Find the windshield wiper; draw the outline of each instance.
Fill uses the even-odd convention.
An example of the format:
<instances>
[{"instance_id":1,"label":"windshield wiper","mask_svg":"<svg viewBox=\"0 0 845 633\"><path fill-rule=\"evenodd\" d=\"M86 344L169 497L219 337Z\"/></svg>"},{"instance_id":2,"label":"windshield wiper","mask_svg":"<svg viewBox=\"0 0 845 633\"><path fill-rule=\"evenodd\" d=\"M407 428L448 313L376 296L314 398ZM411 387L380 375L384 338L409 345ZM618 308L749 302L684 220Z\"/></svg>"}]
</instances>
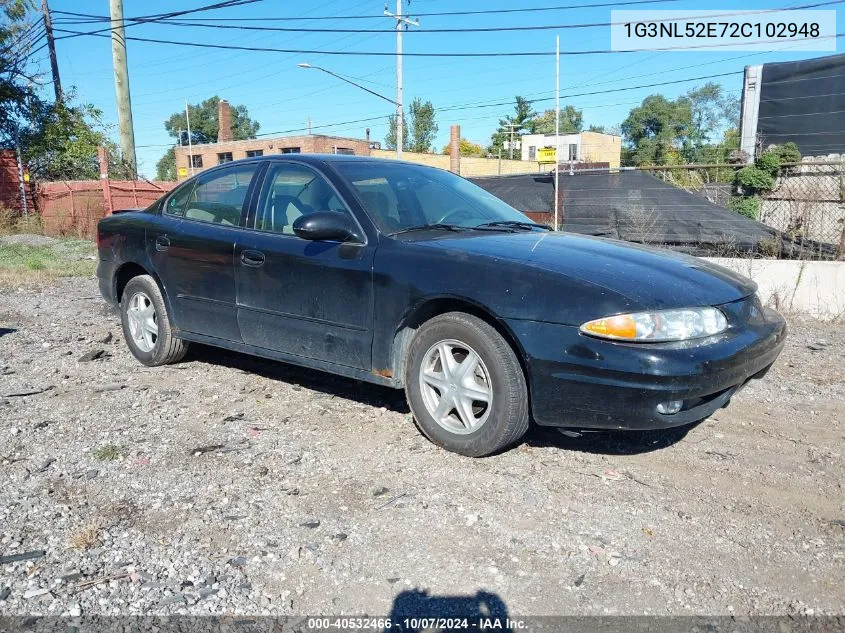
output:
<instances>
[{"instance_id":1,"label":"windshield wiper","mask_svg":"<svg viewBox=\"0 0 845 633\"><path fill-rule=\"evenodd\" d=\"M520 228L529 230L535 228L541 228L551 232L551 228L548 225L531 222L504 220L500 221L495 221L483 223L474 228L485 227L505 227Z\"/></svg>"},{"instance_id":2,"label":"windshield wiper","mask_svg":"<svg viewBox=\"0 0 845 633\"><path fill-rule=\"evenodd\" d=\"M388 235L393 236L418 231L435 230L462 231L468 230L472 227L465 227L451 224L439 223L430 223L421 225L409 227L389 234Z\"/></svg>"},{"instance_id":3,"label":"windshield wiper","mask_svg":"<svg viewBox=\"0 0 845 633\"><path fill-rule=\"evenodd\" d=\"M432 223L422 225L414 226L388 234L391 237L402 234L413 232L431 230L444 230L457 232L468 231L514 232L518 227L514 227L507 224L499 224L495 223L483 224L475 226L467 226L439 223Z\"/></svg>"}]
</instances>

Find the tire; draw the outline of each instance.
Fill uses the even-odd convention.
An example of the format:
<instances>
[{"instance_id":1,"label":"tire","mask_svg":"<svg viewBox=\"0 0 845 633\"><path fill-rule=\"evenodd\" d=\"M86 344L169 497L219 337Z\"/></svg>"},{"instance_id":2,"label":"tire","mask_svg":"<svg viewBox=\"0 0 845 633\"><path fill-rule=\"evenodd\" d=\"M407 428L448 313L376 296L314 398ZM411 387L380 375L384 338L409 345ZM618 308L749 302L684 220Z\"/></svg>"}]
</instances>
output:
<instances>
[{"instance_id":1,"label":"tire","mask_svg":"<svg viewBox=\"0 0 845 633\"><path fill-rule=\"evenodd\" d=\"M156 281L150 275L141 275L133 278L126 284L121 300L120 309L123 333L127 344L133 356L146 366L156 366L179 362L185 355L189 344L173 336L173 329L162 294Z\"/></svg>"},{"instance_id":2,"label":"tire","mask_svg":"<svg viewBox=\"0 0 845 633\"><path fill-rule=\"evenodd\" d=\"M410 344L405 369L405 386L408 403L420 429L432 442L450 451L473 457L487 456L515 444L529 428L528 394L525 377L517 357L510 345L491 325L476 317L462 312L452 312L435 317L421 326ZM444 371L444 355L449 369ZM487 400L475 399L486 395Z\"/></svg>"}]
</instances>

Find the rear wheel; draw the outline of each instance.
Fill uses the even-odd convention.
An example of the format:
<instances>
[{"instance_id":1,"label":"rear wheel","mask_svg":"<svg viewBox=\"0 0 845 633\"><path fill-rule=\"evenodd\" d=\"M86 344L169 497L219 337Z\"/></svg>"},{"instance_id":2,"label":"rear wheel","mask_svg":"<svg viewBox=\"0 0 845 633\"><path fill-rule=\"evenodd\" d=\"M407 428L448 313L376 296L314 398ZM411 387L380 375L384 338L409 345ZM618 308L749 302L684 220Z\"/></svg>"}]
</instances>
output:
<instances>
[{"instance_id":1,"label":"rear wheel","mask_svg":"<svg viewBox=\"0 0 845 633\"><path fill-rule=\"evenodd\" d=\"M183 358L188 348L188 343L173 336L172 328L162 294L155 280L150 275L141 275L131 279L124 289L121 301L121 318L124 337L131 352L140 362L148 366L155 366L178 362Z\"/></svg>"},{"instance_id":2,"label":"rear wheel","mask_svg":"<svg viewBox=\"0 0 845 633\"><path fill-rule=\"evenodd\" d=\"M407 359L405 381L408 401L420 429L433 442L451 451L474 457L489 455L515 443L528 430L529 420L527 388L523 371L513 350L504 338L489 324L475 316L453 311L437 317L422 325L411 343Z\"/></svg>"}]
</instances>

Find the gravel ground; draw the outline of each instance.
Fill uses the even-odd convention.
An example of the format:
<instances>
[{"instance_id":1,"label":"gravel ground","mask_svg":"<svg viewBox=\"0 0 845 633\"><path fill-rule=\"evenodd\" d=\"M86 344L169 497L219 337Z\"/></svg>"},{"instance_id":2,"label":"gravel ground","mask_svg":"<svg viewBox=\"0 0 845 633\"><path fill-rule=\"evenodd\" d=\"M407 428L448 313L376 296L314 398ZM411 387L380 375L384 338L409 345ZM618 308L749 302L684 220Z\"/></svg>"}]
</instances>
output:
<instances>
[{"instance_id":1,"label":"gravel ground","mask_svg":"<svg viewBox=\"0 0 845 633\"><path fill-rule=\"evenodd\" d=\"M400 392L199 346L180 365L149 369L135 362L125 347L117 319L99 298L94 279L63 279L44 289L3 289L0 300L0 614L188 614L389 614L392 606L422 596L494 596L511 614L816 614L845 612L845 509L843 447L845 436L845 335L840 328L809 321L794 321L786 350L771 373L742 392L731 406L693 429L639 434L604 433L569 439L553 431L533 430L521 445L501 455L476 461L439 450L417 432Z\"/></svg>"}]
</instances>

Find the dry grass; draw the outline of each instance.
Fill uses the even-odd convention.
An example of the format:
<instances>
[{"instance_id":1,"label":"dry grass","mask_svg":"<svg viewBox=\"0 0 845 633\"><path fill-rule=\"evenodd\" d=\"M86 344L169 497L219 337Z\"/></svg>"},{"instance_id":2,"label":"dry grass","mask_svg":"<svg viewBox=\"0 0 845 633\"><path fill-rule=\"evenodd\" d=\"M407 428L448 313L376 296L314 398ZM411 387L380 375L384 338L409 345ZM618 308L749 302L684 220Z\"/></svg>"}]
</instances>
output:
<instances>
[{"instance_id":1,"label":"dry grass","mask_svg":"<svg viewBox=\"0 0 845 633\"><path fill-rule=\"evenodd\" d=\"M43 227L40 216L36 213L32 213L25 217L4 207L0 207L0 235L6 235L26 233L29 234L43 234Z\"/></svg>"},{"instance_id":2,"label":"dry grass","mask_svg":"<svg viewBox=\"0 0 845 633\"><path fill-rule=\"evenodd\" d=\"M101 526L97 521L83 526L73 533L69 538L68 543L69 547L73 549L84 550L90 549L96 546L100 543L100 534Z\"/></svg>"},{"instance_id":3,"label":"dry grass","mask_svg":"<svg viewBox=\"0 0 845 633\"><path fill-rule=\"evenodd\" d=\"M11 287L49 284L62 277L92 277L96 272L95 247L91 242L75 239L62 239L49 246L33 246L22 244L14 244L0 243L0 286Z\"/></svg>"},{"instance_id":4,"label":"dry grass","mask_svg":"<svg viewBox=\"0 0 845 633\"><path fill-rule=\"evenodd\" d=\"M92 450L91 454L93 458L99 461L115 461L122 458L125 453L124 447L116 444L104 444Z\"/></svg>"}]
</instances>

